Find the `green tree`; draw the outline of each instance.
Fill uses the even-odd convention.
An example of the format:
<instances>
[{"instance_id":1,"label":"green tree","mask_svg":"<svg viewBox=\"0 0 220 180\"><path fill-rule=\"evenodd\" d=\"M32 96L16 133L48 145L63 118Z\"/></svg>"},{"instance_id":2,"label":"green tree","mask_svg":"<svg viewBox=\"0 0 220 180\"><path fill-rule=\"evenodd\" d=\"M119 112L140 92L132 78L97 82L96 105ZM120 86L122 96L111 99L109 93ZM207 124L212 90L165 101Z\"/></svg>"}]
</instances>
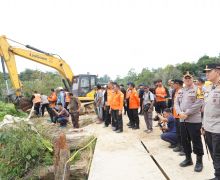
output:
<instances>
[{"instance_id":1,"label":"green tree","mask_svg":"<svg viewBox=\"0 0 220 180\"><path fill-rule=\"evenodd\" d=\"M177 69L181 71L182 74L184 74L188 71L192 74L196 76L198 75L198 65L195 63L194 63L185 62L181 64L177 64Z\"/></svg>"},{"instance_id":2,"label":"green tree","mask_svg":"<svg viewBox=\"0 0 220 180\"><path fill-rule=\"evenodd\" d=\"M154 73L147 68L143 68L141 72L141 73L138 74L138 78L136 82L137 85L141 84L150 85L153 83L154 75Z\"/></svg>"},{"instance_id":3,"label":"green tree","mask_svg":"<svg viewBox=\"0 0 220 180\"><path fill-rule=\"evenodd\" d=\"M106 73L105 75L99 78L98 79L98 83L103 84L107 84L111 79Z\"/></svg>"}]
</instances>

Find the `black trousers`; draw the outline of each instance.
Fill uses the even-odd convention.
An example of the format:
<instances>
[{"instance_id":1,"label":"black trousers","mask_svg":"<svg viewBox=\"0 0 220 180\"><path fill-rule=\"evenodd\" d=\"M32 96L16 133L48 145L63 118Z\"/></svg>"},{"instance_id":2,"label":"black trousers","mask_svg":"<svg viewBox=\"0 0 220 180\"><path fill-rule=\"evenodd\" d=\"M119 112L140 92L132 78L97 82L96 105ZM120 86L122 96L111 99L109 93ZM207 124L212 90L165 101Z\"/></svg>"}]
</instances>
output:
<instances>
[{"instance_id":1,"label":"black trousers","mask_svg":"<svg viewBox=\"0 0 220 180\"><path fill-rule=\"evenodd\" d=\"M68 106L69 104L69 102L65 102L65 104L64 108L69 112Z\"/></svg>"},{"instance_id":2,"label":"black trousers","mask_svg":"<svg viewBox=\"0 0 220 180\"><path fill-rule=\"evenodd\" d=\"M138 109L129 109L130 113L130 118L131 126L135 127L139 127L139 122Z\"/></svg>"},{"instance_id":3,"label":"black trousers","mask_svg":"<svg viewBox=\"0 0 220 180\"><path fill-rule=\"evenodd\" d=\"M213 163L215 171L215 175L218 179L219 180L220 180L220 133L213 133L206 131L205 133L206 137L206 141L212 158L213 159Z\"/></svg>"},{"instance_id":4,"label":"black trousers","mask_svg":"<svg viewBox=\"0 0 220 180\"><path fill-rule=\"evenodd\" d=\"M49 104L43 104L41 108L42 118L44 116L45 108L46 108L50 117L51 121L53 121L53 117L55 116L54 111L53 113L51 106L50 108Z\"/></svg>"},{"instance_id":5,"label":"black trousers","mask_svg":"<svg viewBox=\"0 0 220 180\"><path fill-rule=\"evenodd\" d=\"M123 131L123 124L122 115L123 114L119 115L119 110L112 110L112 118L114 122L114 128L115 126L117 130L119 130Z\"/></svg>"},{"instance_id":6,"label":"black trousers","mask_svg":"<svg viewBox=\"0 0 220 180\"><path fill-rule=\"evenodd\" d=\"M190 155L192 152L191 141L193 146L193 151L196 155L200 156L204 155L203 147L201 137L201 133L200 128L201 130L202 123L194 123L182 122L183 124L181 130L182 143L183 145L184 151L186 155Z\"/></svg>"},{"instance_id":7,"label":"black trousers","mask_svg":"<svg viewBox=\"0 0 220 180\"><path fill-rule=\"evenodd\" d=\"M45 108L47 109L47 110L49 114L50 109L49 111L49 104L42 104L41 108L41 112L42 116L44 116Z\"/></svg>"},{"instance_id":8,"label":"black trousers","mask_svg":"<svg viewBox=\"0 0 220 180\"><path fill-rule=\"evenodd\" d=\"M129 123L131 124L131 120L132 122L131 117L131 109L127 108L127 115L129 119Z\"/></svg>"},{"instance_id":9,"label":"black trousers","mask_svg":"<svg viewBox=\"0 0 220 180\"><path fill-rule=\"evenodd\" d=\"M111 124L111 113L109 113L110 107L111 106L106 106L105 115L104 116L105 126L109 126L107 125Z\"/></svg>"},{"instance_id":10,"label":"black trousers","mask_svg":"<svg viewBox=\"0 0 220 180\"><path fill-rule=\"evenodd\" d=\"M142 106L143 102L143 98L140 98L140 112L138 113L142 114L143 112Z\"/></svg>"},{"instance_id":11,"label":"black trousers","mask_svg":"<svg viewBox=\"0 0 220 180\"><path fill-rule=\"evenodd\" d=\"M102 116L103 121L105 121L106 111L104 107L102 108L103 114L103 118Z\"/></svg>"},{"instance_id":12,"label":"black trousers","mask_svg":"<svg viewBox=\"0 0 220 180\"><path fill-rule=\"evenodd\" d=\"M162 114L164 110L167 106L165 101L163 102L156 102L155 104L155 108L156 112L161 114L161 112Z\"/></svg>"},{"instance_id":13,"label":"black trousers","mask_svg":"<svg viewBox=\"0 0 220 180\"><path fill-rule=\"evenodd\" d=\"M170 108L172 107L172 99L168 99L168 103L167 107Z\"/></svg>"},{"instance_id":14,"label":"black trousers","mask_svg":"<svg viewBox=\"0 0 220 180\"><path fill-rule=\"evenodd\" d=\"M175 121L176 129L177 143L178 145L182 146L182 141L181 132L183 129L183 124L184 123L180 122L179 118L176 118Z\"/></svg>"},{"instance_id":15,"label":"black trousers","mask_svg":"<svg viewBox=\"0 0 220 180\"><path fill-rule=\"evenodd\" d=\"M126 106L124 102L124 115L126 115L127 109L127 104Z\"/></svg>"},{"instance_id":16,"label":"black trousers","mask_svg":"<svg viewBox=\"0 0 220 180\"><path fill-rule=\"evenodd\" d=\"M40 115L40 101L39 103L35 103L34 108L36 115Z\"/></svg>"}]
</instances>

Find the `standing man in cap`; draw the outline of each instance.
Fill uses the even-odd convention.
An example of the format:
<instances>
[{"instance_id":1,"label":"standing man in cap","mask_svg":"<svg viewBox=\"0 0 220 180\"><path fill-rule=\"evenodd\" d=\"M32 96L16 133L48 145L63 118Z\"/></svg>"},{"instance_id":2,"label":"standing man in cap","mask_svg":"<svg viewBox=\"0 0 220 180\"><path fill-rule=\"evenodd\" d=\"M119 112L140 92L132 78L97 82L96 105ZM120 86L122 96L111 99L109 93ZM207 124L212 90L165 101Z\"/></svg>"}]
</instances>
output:
<instances>
[{"instance_id":1,"label":"standing man in cap","mask_svg":"<svg viewBox=\"0 0 220 180\"><path fill-rule=\"evenodd\" d=\"M124 95L124 104L123 102L124 110L124 115L126 115L127 108L126 99L126 91L123 84L120 84L120 89L121 91Z\"/></svg>"},{"instance_id":2,"label":"standing man in cap","mask_svg":"<svg viewBox=\"0 0 220 180\"><path fill-rule=\"evenodd\" d=\"M183 78L183 82L184 80L185 87L178 91L178 94L175 100L175 108L178 115L179 115L180 121L184 123L184 127L182 131L181 132L182 140L184 151L186 155L186 159L182 162L180 164L181 167L185 167L193 164L191 156L192 151L191 142L192 140L193 147L193 151L197 156L196 164L194 170L194 171L198 172L202 171L203 167L202 157L204 155L202 142L201 137L201 131L200 131L202 124L201 113L200 111L203 104L203 99L200 99L197 93L197 88L193 83L193 79L192 75L187 72L187 73Z\"/></svg>"},{"instance_id":3,"label":"standing man in cap","mask_svg":"<svg viewBox=\"0 0 220 180\"><path fill-rule=\"evenodd\" d=\"M140 105L140 110L139 114L142 115L143 113L142 105L143 103L144 87L143 83L142 85L141 83L139 86L139 91Z\"/></svg>"},{"instance_id":4,"label":"standing man in cap","mask_svg":"<svg viewBox=\"0 0 220 180\"><path fill-rule=\"evenodd\" d=\"M172 107L172 99L174 92L174 82L171 78L169 81L168 79L168 90L169 94L167 107L170 108Z\"/></svg>"},{"instance_id":5,"label":"standing man in cap","mask_svg":"<svg viewBox=\"0 0 220 180\"><path fill-rule=\"evenodd\" d=\"M174 90L172 98L172 105L173 115L175 119L176 132L177 140L177 144L176 148L173 149L174 152L180 152L179 155L185 155L184 151L183 150L182 142L181 131L182 131L184 126L183 127L183 122L180 122L180 120L179 116L176 111L176 109L174 103L175 100L178 94L179 90L181 90L183 86L183 81L178 79L175 79L174 82L174 86L173 84Z\"/></svg>"},{"instance_id":6,"label":"standing man in cap","mask_svg":"<svg viewBox=\"0 0 220 180\"><path fill-rule=\"evenodd\" d=\"M151 133L153 130L152 126L153 122L152 121L153 111L154 99L154 95L153 93L149 91L149 86L145 85L144 88L143 100L142 105L141 105L143 110L145 122L147 127L147 130L144 131L147 133Z\"/></svg>"},{"instance_id":7,"label":"standing man in cap","mask_svg":"<svg viewBox=\"0 0 220 180\"><path fill-rule=\"evenodd\" d=\"M211 65L207 65L205 70L207 79L213 83L209 86L206 91L205 95L204 116L203 121L203 125L205 132L206 141L212 158L215 171L215 178L212 179L215 180L220 180L220 64L209 64Z\"/></svg>"},{"instance_id":8,"label":"standing man in cap","mask_svg":"<svg viewBox=\"0 0 220 180\"><path fill-rule=\"evenodd\" d=\"M103 106L103 95L104 97L102 90L102 88L100 84L97 85L97 90L96 99L95 99L97 111L98 119L97 124L101 124L103 120L103 108L102 110Z\"/></svg>"},{"instance_id":9,"label":"standing man in cap","mask_svg":"<svg viewBox=\"0 0 220 180\"><path fill-rule=\"evenodd\" d=\"M104 120L105 122L104 127L108 127L110 123L111 124L112 122L112 126L114 129L114 125L112 121L111 123L112 118L110 110L110 106L111 104L114 91L113 90L113 83L114 82L110 81L107 86L107 88L106 92L104 96L104 104L105 102L104 107L106 112L105 116L105 120Z\"/></svg>"},{"instance_id":10,"label":"standing man in cap","mask_svg":"<svg viewBox=\"0 0 220 180\"><path fill-rule=\"evenodd\" d=\"M129 103L130 119L130 127L133 129L139 129L139 122L138 109L140 105L140 99L138 94L135 88L135 84L134 83L130 83L129 86L129 90L126 96L128 96L125 98L129 99Z\"/></svg>"},{"instance_id":11,"label":"standing man in cap","mask_svg":"<svg viewBox=\"0 0 220 180\"><path fill-rule=\"evenodd\" d=\"M129 107L129 98L131 91L129 88L129 86L131 83L132 82L128 82L127 85L128 87L126 91L126 101L127 115L129 119L129 123L127 125L130 129L131 126L131 111Z\"/></svg>"},{"instance_id":12,"label":"standing man in cap","mask_svg":"<svg viewBox=\"0 0 220 180\"><path fill-rule=\"evenodd\" d=\"M70 112L72 122L73 128L79 128L79 116L81 104L80 99L79 101L78 97L75 97L77 96L72 94L74 93L69 93L70 100L69 107L69 114Z\"/></svg>"}]
</instances>

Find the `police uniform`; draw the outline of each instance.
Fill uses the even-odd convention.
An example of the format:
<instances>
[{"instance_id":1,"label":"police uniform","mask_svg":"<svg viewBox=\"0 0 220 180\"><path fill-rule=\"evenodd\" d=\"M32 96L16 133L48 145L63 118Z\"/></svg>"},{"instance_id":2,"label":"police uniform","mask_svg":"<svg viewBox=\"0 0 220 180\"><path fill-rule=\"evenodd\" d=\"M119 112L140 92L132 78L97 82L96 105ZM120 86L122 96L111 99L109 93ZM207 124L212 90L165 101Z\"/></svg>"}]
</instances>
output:
<instances>
[{"instance_id":1,"label":"police uniform","mask_svg":"<svg viewBox=\"0 0 220 180\"><path fill-rule=\"evenodd\" d=\"M176 96L177 98L178 92L181 89L175 89L172 96L172 104L173 114L175 118L176 133L177 139L177 147L172 150L175 152L180 152L179 155L183 156L186 154L183 151L182 141L181 134L181 130L182 130L184 126L182 125L185 123L181 122L180 121L179 116L176 111L174 103ZM174 84L179 84L182 88L183 84L183 81L178 79L175 79L174 82Z\"/></svg>"},{"instance_id":2,"label":"police uniform","mask_svg":"<svg viewBox=\"0 0 220 180\"><path fill-rule=\"evenodd\" d=\"M197 89L196 85L191 87L185 87L179 90L177 96L175 100L175 107L177 114L183 114L187 115L187 119L180 119L180 121L184 123L183 126L184 126L181 132L182 142L183 148L186 155L186 159L181 163L180 164L181 167L185 167L193 164L191 156L192 150L191 143L192 141L193 147L193 151L197 156L196 166L195 166L194 170L197 172L201 171L203 167L202 161L202 157L204 153L203 151L203 147L201 138L201 134L200 130L202 125L201 112L201 108L203 104L203 99L199 98L199 96L197 93ZM183 77L185 78L189 77L190 79L193 76L188 73Z\"/></svg>"},{"instance_id":3,"label":"police uniform","mask_svg":"<svg viewBox=\"0 0 220 180\"><path fill-rule=\"evenodd\" d=\"M213 179L220 180L220 81L216 84L210 85L207 89L205 93L205 97L204 112L203 126L205 130L206 143L207 143L211 156L213 160L213 163L215 171L215 178ZM215 64L211 64L207 66L206 67L205 71L210 71L213 69L220 69L220 63L219 65Z\"/></svg>"}]
</instances>

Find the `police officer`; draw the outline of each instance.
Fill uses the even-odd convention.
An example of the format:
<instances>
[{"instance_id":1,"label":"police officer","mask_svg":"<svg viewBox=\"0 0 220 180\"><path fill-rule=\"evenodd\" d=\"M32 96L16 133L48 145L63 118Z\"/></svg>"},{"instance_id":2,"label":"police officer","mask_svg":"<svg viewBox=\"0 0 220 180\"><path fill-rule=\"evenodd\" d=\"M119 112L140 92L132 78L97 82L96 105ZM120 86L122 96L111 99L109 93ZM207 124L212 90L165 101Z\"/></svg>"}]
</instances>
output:
<instances>
[{"instance_id":1,"label":"police officer","mask_svg":"<svg viewBox=\"0 0 220 180\"><path fill-rule=\"evenodd\" d=\"M181 156L184 156L185 154L183 150L182 142L181 131L183 128L184 123L182 122L180 122L179 116L176 111L174 104L175 98L177 97L178 93L178 91L182 89L183 85L183 81L179 79L176 79L172 81L174 82L173 87L174 89L172 97L172 105L173 115L175 118L176 131L177 139L177 147L172 150L175 152L179 152L180 157Z\"/></svg>"},{"instance_id":2,"label":"police officer","mask_svg":"<svg viewBox=\"0 0 220 180\"><path fill-rule=\"evenodd\" d=\"M197 93L197 88L193 83L193 79L192 75L188 72L183 78L184 83L185 87L178 91L177 98L176 96L175 103L175 107L177 114L179 114L180 121L184 123L183 126L184 126L182 131L181 132L183 148L186 156L186 159L182 162L180 164L181 167L185 167L193 164L191 156L192 150L191 146L191 142L192 140L193 147L193 151L197 156L196 164L194 170L194 171L198 172L202 171L203 168L202 157L204 153L203 151L203 147L201 139L201 132L200 130L202 125L201 114L201 108L203 104L203 99L199 98L198 94Z\"/></svg>"},{"instance_id":3,"label":"police officer","mask_svg":"<svg viewBox=\"0 0 220 180\"><path fill-rule=\"evenodd\" d=\"M215 178L212 179L215 180L220 180L220 64L209 64L211 65L207 65L205 70L206 74L208 80L212 82L212 85L209 86L206 91L205 96L204 114L203 125L205 132L206 141L212 158L215 171Z\"/></svg>"}]
</instances>

